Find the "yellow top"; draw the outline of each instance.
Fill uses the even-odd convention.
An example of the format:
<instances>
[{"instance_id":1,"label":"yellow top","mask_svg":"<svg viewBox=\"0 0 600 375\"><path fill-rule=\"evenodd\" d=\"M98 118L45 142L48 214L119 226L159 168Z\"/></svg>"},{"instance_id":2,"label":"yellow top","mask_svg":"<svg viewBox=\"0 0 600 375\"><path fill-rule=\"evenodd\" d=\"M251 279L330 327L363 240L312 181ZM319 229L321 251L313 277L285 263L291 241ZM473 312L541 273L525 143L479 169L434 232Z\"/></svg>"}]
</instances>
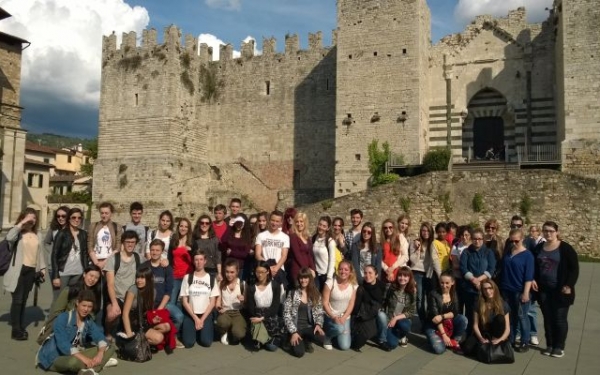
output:
<instances>
[{"instance_id":1,"label":"yellow top","mask_svg":"<svg viewBox=\"0 0 600 375\"><path fill-rule=\"evenodd\" d=\"M39 245L39 238L34 232L28 232L22 235L23 262L23 265L36 268L37 264Z\"/></svg>"},{"instance_id":2,"label":"yellow top","mask_svg":"<svg viewBox=\"0 0 600 375\"><path fill-rule=\"evenodd\" d=\"M438 254L441 268L442 272L450 269L450 262L451 248L447 241L440 241L436 239L432 242Z\"/></svg>"}]
</instances>

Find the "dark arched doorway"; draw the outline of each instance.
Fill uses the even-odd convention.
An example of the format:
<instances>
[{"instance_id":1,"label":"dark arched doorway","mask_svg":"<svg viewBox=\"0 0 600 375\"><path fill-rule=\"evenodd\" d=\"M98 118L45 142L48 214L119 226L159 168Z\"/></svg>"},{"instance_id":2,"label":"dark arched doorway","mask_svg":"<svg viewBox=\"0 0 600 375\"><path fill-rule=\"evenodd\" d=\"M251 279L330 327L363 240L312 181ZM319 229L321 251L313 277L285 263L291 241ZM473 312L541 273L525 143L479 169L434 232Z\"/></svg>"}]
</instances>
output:
<instances>
[{"instance_id":1,"label":"dark arched doorway","mask_svg":"<svg viewBox=\"0 0 600 375\"><path fill-rule=\"evenodd\" d=\"M467 107L468 111L468 116L463 126L463 156L469 160L498 160L503 161L505 158L506 132L505 115L507 111L507 100L501 93L493 89L486 88L481 90L472 97Z\"/></svg>"}]
</instances>

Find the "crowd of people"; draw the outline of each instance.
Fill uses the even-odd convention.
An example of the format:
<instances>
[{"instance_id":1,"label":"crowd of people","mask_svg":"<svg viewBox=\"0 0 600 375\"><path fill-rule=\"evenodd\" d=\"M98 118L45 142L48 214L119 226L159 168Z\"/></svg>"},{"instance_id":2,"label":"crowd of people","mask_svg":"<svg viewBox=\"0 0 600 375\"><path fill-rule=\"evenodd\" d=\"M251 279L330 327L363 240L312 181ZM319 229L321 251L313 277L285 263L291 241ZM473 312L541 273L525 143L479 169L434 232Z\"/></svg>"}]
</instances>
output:
<instances>
[{"instance_id":1,"label":"crowd of people","mask_svg":"<svg viewBox=\"0 0 600 375\"><path fill-rule=\"evenodd\" d=\"M559 227L553 220L525 229L522 217L513 216L507 240L500 237L498 220L488 219L483 229L459 226L452 222L420 223L414 233L409 215L384 220L380 228L365 220L360 209L350 211L351 226L346 229L342 218L322 216L312 228L307 215L294 209L245 215L241 210L241 200L233 198L228 208L220 204L213 208L213 215L201 215L194 224L187 218L174 218L170 211L160 213L156 229L142 224L143 205L135 201L130 208L131 222L121 226L112 220L114 208L108 201L99 205L100 221L91 224L87 231L82 228L83 212L77 208L59 207L45 239L40 234L36 212L26 208L6 237L14 254L4 281L4 289L12 293L10 319L13 340L28 340L24 324L25 304L35 282L48 276L55 295L45 329L51 325L54 333L42 334L36 364L44 370L94 374L106 367L116 366L115 343L142 333L154 350L172 353L174 349L211 346L217 340L223 345L246 343L251 350L277 351L280 347L297 357L313 352L315 343L327 350L360 350L368 341L386 351L407 346L410 335L424 335L432 352L438 354L450 350L472 356L480 346L510 343L516 352L526 352L531 345L540 345L537 328L536 301L543 315L546 348L541 354L559 358L563 356L568 329L568 311L574 300L579 268L575 249L560 238Z\"/></svg>"}]
</instances>

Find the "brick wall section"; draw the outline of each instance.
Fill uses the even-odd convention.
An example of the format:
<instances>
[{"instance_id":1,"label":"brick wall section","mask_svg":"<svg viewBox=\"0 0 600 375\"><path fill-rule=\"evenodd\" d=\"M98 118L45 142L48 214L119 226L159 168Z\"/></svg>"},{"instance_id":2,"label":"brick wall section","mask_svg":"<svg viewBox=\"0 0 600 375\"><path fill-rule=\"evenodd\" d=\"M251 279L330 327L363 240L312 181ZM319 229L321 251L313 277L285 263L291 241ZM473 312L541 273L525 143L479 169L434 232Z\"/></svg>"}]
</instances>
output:
<instances>
[{"instance_id":1,"label":"brick wall section","mask_svg":"<svg viewBox=\"0 0 600 375\"><path fill-rule=\"evenodd\" d=\"M500 221L501 233L505 237L508 233L508 225L512 216L519 213L519 205L526 194L532 200L532 207L528 217L529 222L541 225L546 220L556 221L565 240L572 244L578 252L600 255L600 250L597 245L600 240L600 183L594 179L587 179L550 170L525 170L521 171L486 172L461 172L455 173L437 172L406 179L387 185L327 201L305 206L299 209L308 213L312 232L320 215L341 216L345 221L347 229L350 224L349 211L354 208L361 208L365 214L365 220L375 222L378 234L383 219L390 218L394 220L402 213L402 201L410 200L409 213L412 220L411 233L418 234L419 223L423 221L437 222L451 220L460 224L477 223L482 226L487 219L493 217ZM476 192L482 194L485 212L477 213L472 210L472 201ZM451 213L445 211L443 197L449 193L449 203L452 207Z\"/></svg>"}]
</instances>

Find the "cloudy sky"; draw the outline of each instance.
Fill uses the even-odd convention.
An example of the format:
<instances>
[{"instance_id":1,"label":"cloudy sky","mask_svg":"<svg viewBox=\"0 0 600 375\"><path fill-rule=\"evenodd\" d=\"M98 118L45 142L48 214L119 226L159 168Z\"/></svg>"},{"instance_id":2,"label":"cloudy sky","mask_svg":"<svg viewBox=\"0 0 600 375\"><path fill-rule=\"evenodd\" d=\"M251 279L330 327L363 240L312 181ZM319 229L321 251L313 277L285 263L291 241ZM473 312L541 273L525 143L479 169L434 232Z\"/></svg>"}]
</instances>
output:
<instances>
[{"instance_id":1,"label":"cloudy sky","mask_svg":"<svg viewBox=\"0 0 600 375\"><path fill-rule=\"evenodd\" d=\"M23 52L21 104L25 108L22 126L32 132L48 132L65 135L91 137L96 136L100 83L101 37L115 31L118 35L135 29L140 37L142 29L154 27L159 31L159 41L164 27L174 24L181 28L184 34L190 33L199 37L201 41L213 46L216 52L220 43L231 43L237 51L242 41L251 38L258 39L257 47L261 47L263 37L275 36L279 40L278 49L282 49L284 36L288 33L296 33L300 36L301 46L306 48L308 32L323 31L325 46L331 43L331 30L335 28L336 0L72 0L0 0L0 6L14 16L0 22L0 30L28 40L33 44ZM432 15L432 40L436 41L447 34L460 31L478 14L506 15L508 10L526 5L530 21L539 22L545 18L553 0L428 0Z\"/></svg>"}]
</instances>

